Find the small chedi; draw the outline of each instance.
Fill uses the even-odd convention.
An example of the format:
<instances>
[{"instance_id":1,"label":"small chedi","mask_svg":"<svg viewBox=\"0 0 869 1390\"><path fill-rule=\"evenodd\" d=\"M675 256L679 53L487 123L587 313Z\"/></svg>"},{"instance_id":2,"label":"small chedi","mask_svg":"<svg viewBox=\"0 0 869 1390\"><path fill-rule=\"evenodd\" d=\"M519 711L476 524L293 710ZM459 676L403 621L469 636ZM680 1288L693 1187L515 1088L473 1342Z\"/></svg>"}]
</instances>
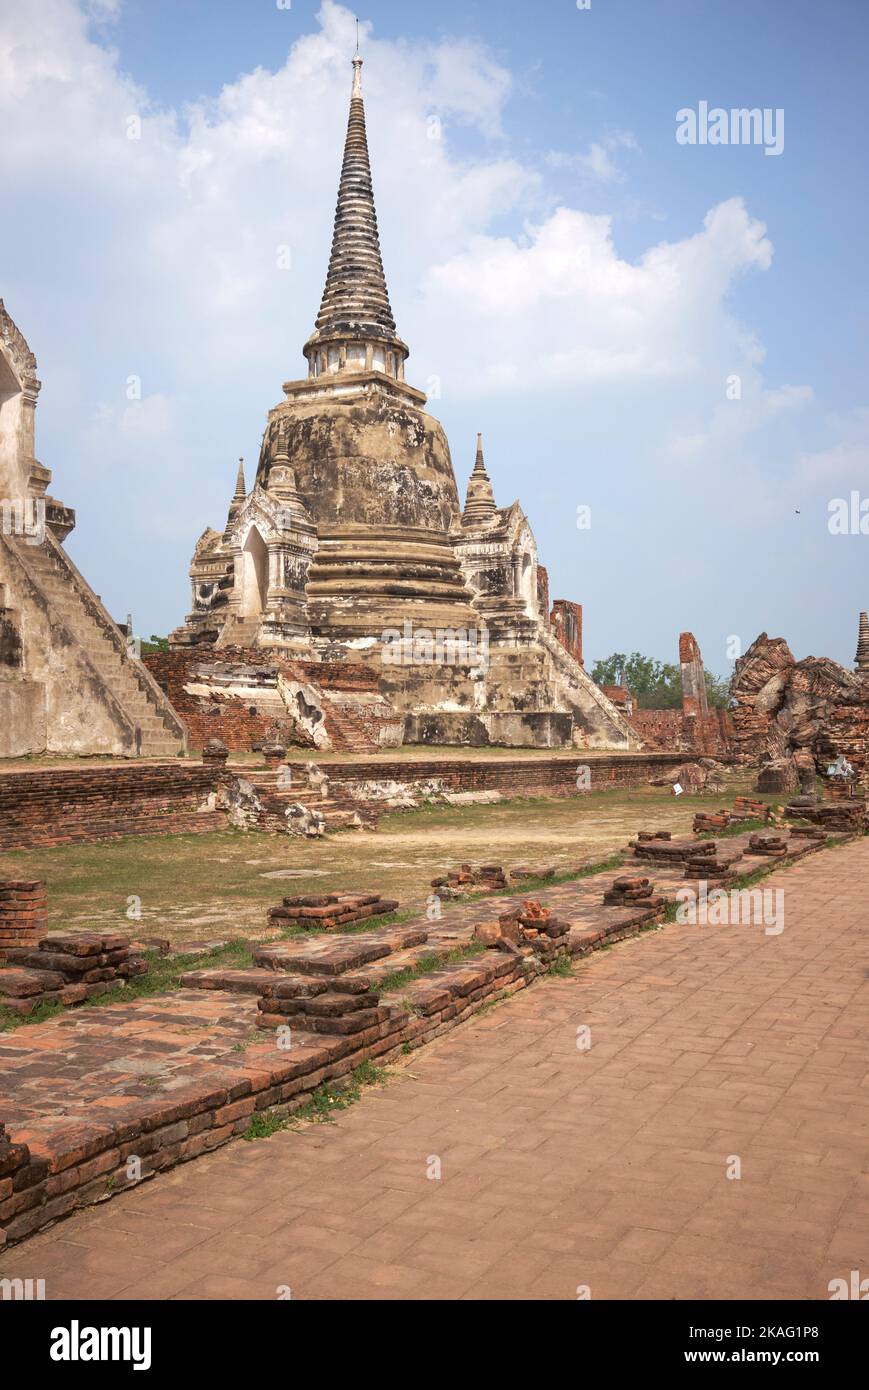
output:
<instances>
[{"instance_id":1,"label":"small chedi","mask_svg":"<svg viewBox=\"0 0 869 1390\"><path fill-rule=\"evenodd\" d=\"M331 254L320 311L304 349L308 376L283 384L284 399L268 416L253 487L249 490L241 466L223 530L206 529L197 543L191 568L192 612L169 640L174 652L211 649L248 660L252 649L282 666L287 681L307 681L306 705L318 704L316 666L368 664L377 670L381 695L397 715L405 742L634 748L639 736L583 669L580 606L558 600L550 611L547 581L527 518L518 502L497 506L480 438L462 509L447 440L441 425L426 411L426 397L404 375L410 349L397 333L382 263L369 160L361 80L362 59L356 57Z\"/></svg>"}]
</instances>

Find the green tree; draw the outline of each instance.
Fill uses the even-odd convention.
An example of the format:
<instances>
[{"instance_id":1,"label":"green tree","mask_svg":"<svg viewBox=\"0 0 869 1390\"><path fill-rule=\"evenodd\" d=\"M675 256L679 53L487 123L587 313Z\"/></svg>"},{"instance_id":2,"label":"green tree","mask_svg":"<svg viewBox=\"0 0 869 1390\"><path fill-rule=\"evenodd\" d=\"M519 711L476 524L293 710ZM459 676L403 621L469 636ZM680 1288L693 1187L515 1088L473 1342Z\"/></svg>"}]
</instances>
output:
<instances>
[{"instance_id":1,"label":"green tree","mask_svg":"<svg viewBox=\"0 0 869 1390\"><path fill-rule=\"evenodd\" d=\"M595 661L592 670L592 678L598 685L617 685L623 682L636 697L639 708L650 709L663 709L680 708L682 700L681 668L676 664L662 662L633 651L629 656L622 653L614 653L607 658ZM705 672L707 699L710 707L725 708L730 704L729 683Z\"/></svg>"},{"instance_id":2,"label":"green tree","mask_svg":"<svg viewBox=\"0 0 869 1390\"><path fill-rule=\"evenodd\" d=\"M704 671L708 703L710 708L728 709L732 707L733 703L730 692L730 678L722 678L714 676L710 672Z\"/></svg>"}]
</instances>

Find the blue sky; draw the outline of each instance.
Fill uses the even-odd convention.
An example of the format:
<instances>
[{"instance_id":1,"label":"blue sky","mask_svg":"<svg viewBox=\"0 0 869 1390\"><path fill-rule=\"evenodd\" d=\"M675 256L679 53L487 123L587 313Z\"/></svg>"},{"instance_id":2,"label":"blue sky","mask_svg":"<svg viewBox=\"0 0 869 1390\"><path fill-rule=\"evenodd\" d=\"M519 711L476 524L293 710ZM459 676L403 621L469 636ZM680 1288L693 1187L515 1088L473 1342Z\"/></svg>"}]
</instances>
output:
<instances>
[{"instance_id":1,"label":"blue sky","mask_svg":"<svg viewBox=\"0 0 869 1390\"><path fill-rule=\"evenodd\" d=\"M827 524L830 499L869 491L869 403L866 399L866 160L857 101L866 67L869 8L859 0L616 1L473 4L382 1L361 9L369 131L386 269L399 328L412 347L409 379L434 393L430 408L446 425L462 494L480 428L499 504L520 498L532 522L554 595L584 603L588 658L631 648L672 660L681 628L695 631L710 669L725 672L728 638L746 645L763 629L787 637L796 655L828 655L852 663L858 610L869 606L868 535L831 536ZM118 617L132 610L139 632L167 632L188 610L187 566L194 541L207 524L221 527L239 453L253 470L266 413L296 374L322 291L349 89L353 10L331 3L212 0L45 0L40 38L10 0L0 0L0 167L7 209L0 228L0 293L36 352L44 385L38 415L38 455L54 472L54 492L79 510L71 554ZM784 109L784 153L770 158L757 146L679 146L675 112L698 105ZM292 247L292 272L274 272L274 247ZM576 506L592 506L591 530L577 531ZM727 399L724 382L739 375L741 399ZM126 138L131 114L143 121L140 140ZM130 377L141 380L141 399L128 400Z\"/></svg>"}]
</instances>

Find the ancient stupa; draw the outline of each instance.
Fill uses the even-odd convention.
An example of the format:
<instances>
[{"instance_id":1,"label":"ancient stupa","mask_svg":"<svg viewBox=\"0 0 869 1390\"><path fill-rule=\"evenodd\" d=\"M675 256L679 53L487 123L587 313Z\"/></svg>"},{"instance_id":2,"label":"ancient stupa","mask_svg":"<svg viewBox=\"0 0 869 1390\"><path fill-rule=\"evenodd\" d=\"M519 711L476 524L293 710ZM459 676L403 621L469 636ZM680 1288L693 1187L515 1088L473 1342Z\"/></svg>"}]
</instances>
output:
<instances>
[{"instance_id":1,"label":"ancient stupa","mask_svg":"<svg viewBox=\"0 0 869 1390\"><path fill-rule=\"evenodd\" d=\"M426 396L405 379L409 348L397 333L381 257L362 94L362 58L353 58L353 81L330 259L319 314L304 348L308 376L283 384L284 399L269 413L253 488L248 494L241 467L223 531L206 530L198 541L190 571L194 610L170 639L171 646L271 650L276 658L310 662L365 662L381 670L381 689L405 720L409 741L632 747L639 743L633 731L582 668L580 636L569 646L558 639L550 619L547 583L528 521L518 502L498 509L479 439L463 512L444 429L426 410ZM570 632L581 634L581 609L562 603L555 608L572 609Z\"/></svg>"}]
</instances>

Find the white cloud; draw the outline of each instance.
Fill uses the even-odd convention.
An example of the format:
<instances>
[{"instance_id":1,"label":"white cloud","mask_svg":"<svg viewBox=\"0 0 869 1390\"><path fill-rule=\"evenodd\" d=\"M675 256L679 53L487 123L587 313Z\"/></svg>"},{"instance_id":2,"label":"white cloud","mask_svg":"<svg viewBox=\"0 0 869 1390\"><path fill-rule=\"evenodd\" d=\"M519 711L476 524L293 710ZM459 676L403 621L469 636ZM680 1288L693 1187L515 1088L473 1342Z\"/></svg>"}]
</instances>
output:
<instances>
[{"instance_id":1,"label":"white cloud","mask_svg":"<svg viewBox=\"0 0 869 1390\"><path fill-rule=\"evenodd\" d=\"M591 143L587 152L570 154L557 151L550 152L546 157L546 162L552 169L569 169L604 183L623 183L627 176L614 157L618 150L639 151L639 145L634 135L629 131L615 131Z\"/></svg>"},{"instance_id":2,"label":"white cloud","mask_svg":"<svg viewBox=\"0 0 869 1390\"><path fill-rule=\"evenodd\" d=\"M809 486L839 488L843 494L853 489L860 491L865 497L869 491L869 408L858 408L851 412L833 416L829 421L829 428L836 438L836 442L822 450L804 452L800 457L796 474L797 480Z\"/></svg>"},{"instance_id":3,"label":"white cloud","mask_svg":"<svg viewBox=\"0 0 869 1390\"><path fill-rule=\"evenodd\" d=\"M0 167L3 297L41 360L40 455L55 472L53 491L80 509L73 546L85 546L84 569L119 612L159 602L154 627L175 625L185 608L188 553L206 523L222 525L239 452L247 456L249 478L267 411L280 397L280 383L305 371L300 349L314 322L324 278L348 103L355 23L349 8L324 0L316 28L296 39L276 72L262 66L178 110L164 110L128 75L111 45L119 0L41 0L38 29L24 5L0 9ZM613 217L551 202L546 161L516 154L503 135L505 106L516 90L513 75L484 47L466 40L386 41L366 24L363 43L369 138L386 268L400 331L411 345L410 381L440 375L446 403L481 400L480 423L535 417L544 453L557 421L569 433L585 429L653 487L661 476L711 508L761 506L775 494L771 465L845 475L862 459L866 433L820 431L814 454L792 439L811 410L809 387L766 385L763 344L731 309L730 294L742 276L768 271L774 251L764 226L737 197L716 204L695 233L655 244L631 260L620 250ZM627 131L599 135L584 152L552 155L548 166L572 169L604 188L617 184L637 142ZM556 444L528 488L565 486ZM142 377L146 398L132 410L123 391L130 375ZM737 409L724 399L724 382L735 372L744 382ZM103 542L113 506L123 513L122 539ZM280 247L289 247L293 268L279 269ZM148 558L135 573L128 560L135 551Z\"/></svg>"},{"instance_id":4,"label":"white cloud","mask_svg":"<svg viewBox=\"0 0 869 1390\"><path fill-rule=\"evenodd\" d=\"M634 264L618 256L610 217L559 207L542 225L527 225L524 238L476 236L466 249L431 269L424 280L424 317L431 335L460 316L473 330L454 343L456 378L469 390L515 388L524 380L535 388L601 380L660 379L715 374L723 357L743 368L758 356L754 342L728 313L724 299L736 278L749 269L767 269L773 253L763 225L750 217L740 198L720 204L707 215L703 231L680 242L656 244ZM469 360L463 361L463 343L468 345Z\"/></svg>"}]
</instances>

